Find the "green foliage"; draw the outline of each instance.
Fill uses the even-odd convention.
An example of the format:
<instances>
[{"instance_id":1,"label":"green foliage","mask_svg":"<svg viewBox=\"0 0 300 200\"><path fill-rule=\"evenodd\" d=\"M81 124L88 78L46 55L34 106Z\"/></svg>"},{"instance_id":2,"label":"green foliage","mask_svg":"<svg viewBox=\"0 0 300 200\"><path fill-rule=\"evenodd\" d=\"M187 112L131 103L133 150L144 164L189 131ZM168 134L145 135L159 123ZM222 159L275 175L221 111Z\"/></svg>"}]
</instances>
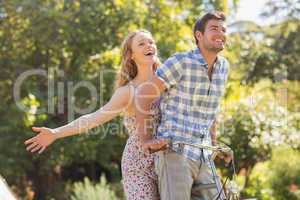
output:
<instances>
[{"instance_id":1,"label":"green foliage","mask_svg":"<svg viewBox=\"0 0 300 200\"><path fill-rule=\"evenodd\" d=\"M220 117L220 127L219 131L220 139L229 145L234 150L237 170L239 173L243 174L244 179L241 183L245 189L250 188L249 183L249 177L257 163L265 161L270 159L273 147L285 145L299 150L300 144L299 113L290 111L288 109L287 89L280 83L274 84L269 80L262 80L251 87L241 85L236 82L230 82L228 86L228 93L223 104L223 111Z\"/></svg>"},{"instance_id":2,"label":"green foliage","mask_svg":"<svg viewBox=\"0 0 300 200\"><path fill-rule=\"evenodd\" d=\"M276 18L276 23L261 27L258 25L250 22L244 21L234 23L232 27L235 31L229 39L229 54L233 65L242 75L242 80L248 83L256 82L263 78L269 78L275 82L285 80L300 80L299 61L298 56L300 52L300 38L298 33L300 29L300 13L296 6L290 6L293 5L299 5L300 1L298 0L279 0L277 1L269 0L265 6L262 15L267 21L270 17L274 22Z\"/></svg>"},{"instance_id":3,"label":"green foliage","mask_svg":"<svg viewBox=\"0 0 300 200\"><path fill-rule=\"evenodd\" d=\"M271 171L269 167L269 161L266 162L261 162L256 164L249 178L249 187L245 188L244 192L247 197L256 197L257 199L264 200L275 200L274 193L273 189L271 188L270 181L269 182Z\"/></svg>"},{"instance_id":4,"label":"green foliage","mask_svg":"<svg viewBox=\"0 0 300 200\"><path fill-rule=\"evenodd\" d=\"M283 145L294 149L293 153L297 154L299 150L300 125L299 116L299 70L299 33L299 10L290 3L299 4L299 0L292 1L284 0L270 1L265 8L264 16L274 18L279 17L276 24L261 27L253 23L247 22L237 22L231 26L235 31L229 38L229 45L225 55L230 59L231 66L230 81L228 85L221 123L221 138L233 147L235 151L237 165L239 172L239 179L244 187L242 197L255 197L259 199L273 200L282 199L298 199L299 195L297 184L289 183L287 187L284 182L283 174L272 174L272 166L277 166L284 171L285 159L289 158L290 151L281 151L276 156L277 161L283 162L282 165L273 164L275 158L273 149ZM290 171L298 170L298 166L294 165L289 167ZM295 191L291 194L288 187Z\"/></svg>"},{"instance_id":5,"label":"green foliage","mask_svg":"<svg viewBox=\"0 0 300 200\"><path fill-rule=\"evenodd\" d=\"M258 163L255 167L250 177L250 187L246 189L246 193L250 196L254 196L262 200L300 200L300 164L300 152L286 147L282 146L278 148L275 148L272 152L272 157L269 161L262 163Z\"/></svg>"},{"instance_id":6,"label":"green foliage","mask_svg":"<svg viewBox=\"0 0 300 200\"><path fill-rule=\"evenodd\" d=\"M228 8L230 2L236 6L238 1L216 0L205 1L191 0L152 1L120 0L86 0L62 1L56 0L34 1L9 0L0 3L0 137L0 161L0 171L7 179L9 183L15 185L21 197L29 190L34 190L35 199L68 199L62 191L73 176L66 174L76 167L93 180L97 180L101 174L107 174L109 184L102 178L100 183L94 184L86 178L84 182L74 184L72 199L83 199L94 198L105 193L108 199L118 199L109 185L120 184L120 166L122 150L126 140L126 134L119 118L84 135L70 138L54 143L43 155L31 155L25 151L23 142L34 134L30 129L31 125L53 127L62 125L84 113L76 112L75 108L87 108L96 102L96 106L87 111L92 112L108 101L113 91L115 74L119 68L121 42L129 32L141 28L151 30L157 42L162 61L176 52L194 48L192 28L196 18L203 14L205 9L216 8L223 10L228 14L235 11ZM231 65L230 78L222 108L220 137L234 149L240 178L245 178L243 196L249 196L264 200L299 199L299 167L300 133L299 58L300 40L299 11L290 6L288 0L281 0L266 7L271 9L269 14L275 15L282 10L277 7L282 5L284 11L289 14L275 25L263 27L247 22L239 22L234 24L235 31L228 36L229 44L225 56L229 58ZM29 108L24 111L17 107L12 91L15 83L22 73L34 69L44 69L47 76L32 75L22 83L19 102ZM75 86L81 81L87 81L95 87L96 99L91 99L91 92L82 87L72 93L68 84ZM55 84L52 96L47 92L51 81ZM63 86L64 95L58 93L59 84ZM282 145L288 146L294 149L276 149ZM47 108L50 101L53 105L53 110Z\"/></svg>"},{"instance_id":7,"label":"green foliage","mask_svg":"<svg viewBox=\"0 0 300 200\"><path fill-rule=\"evenodd\" d=\"M52 128L62 125L87 112L92 112L108 101L113 91L115 75L120 63L120 50L121 42L129 32L141 28L149 29L157 40L160 56L163 60L178 51L194 48L192 26L198 16L204 13L204 9L211 7L220 8L226 11L227 1L206 1L205 6L203 1L188 0L156 1L116 0L71 0L64 1L56 0L34 1L8 0L0 3L0 109L0 159L6 162L0 162L0 170L10 183L20 188L29 188L35 191L35 199L63 198L53 185L61 185L73 177L63 175L68 168L77 165L83 165L92 171L101 170L98 174L92 172L89 178L97 179L100 174L105 173L111 182L119 182L121 155L126 139L120 118L93 130L83 136L73 137L55 143L41 155L32 155L25 151L24 141L35 134L30 129L31 125L40 126L46 126ZM35 69L44 70L45 75L33 75L27 78L21 85L19 100L15 100L13 94L15 84L24 73ZM91 99L91 92L83 87L72 91L82 80L94 86L96 98ZM82 112L77 112L75 108L88 108L93 107ZM29 109L22 110L16 105L17 102ZM58 87L62 88L59 94Z\"/></svg>"},{"instance_id":8,"label":"green foliage","mask_svg":"<svg viewBox=\"0 0 300 200\"><path fill-rule=\"evenodd\" d=\"M71 200L97 200L101 199L106 200L117 200L116 194L111 189L107 184L106 180L104 176L102 176L99 183L95 184L92 183L88 178L84 178L83 182L74 183L74 186L72 192Z\"/></svg>"},{"instance_id":9,"label":"green foliage","mask_svg":"<svg viewBox=\"0 0 300 200\"><path fill-rule=\"evenodd\" d=\"M290 149L284 150L286 149L280 149L274 151L271 161L270 168L272 172L272 176L270 182L271 182L271 186L274 190L274 195L278 197L279 200L284 199L299 200L300 198L300 161L300 152Z\"/></svg>"}]
</instances>

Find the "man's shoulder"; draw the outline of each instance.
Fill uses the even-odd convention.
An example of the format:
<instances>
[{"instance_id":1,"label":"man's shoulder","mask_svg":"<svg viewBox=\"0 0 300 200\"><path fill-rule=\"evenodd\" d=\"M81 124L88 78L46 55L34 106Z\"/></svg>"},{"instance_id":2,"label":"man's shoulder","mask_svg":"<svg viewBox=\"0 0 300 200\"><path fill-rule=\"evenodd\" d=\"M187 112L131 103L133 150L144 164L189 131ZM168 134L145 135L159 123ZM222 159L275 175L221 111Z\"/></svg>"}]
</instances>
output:
<instances>
[{"instance_id":1,"label":"man's shoulder","mask_svg":"<svg viewBox=\"0 0 300 200\"><path fill-rule=\"evenodd\" d=\"M187 52L177 52L173 54L170 58L173 59L177 59L175 60L181 61L188 57L189 57L189 51L185 51Z\"/></svg>"},{"instance_id":2,"label":"man's shoulder","mask_svg":"<svg viewBox=\"0 0 300 200\"><path fill-rule=\"evenodd\" d=\"M180 64L184 69L185 63L189 62L187 63L189 63L191 59L194 59L193 53L192 49L191 51L187 51L179 52L174 53L173 55L166 60L164 64L168 66L176 64Z\"/></svg>"},{"instance_id":3,"label":"man's shoulder","mask_svg":"<svg viewBox=\"0 0 300 200\"><path fill-rule=\"evenodd\" d=\"M218 55L218 59L220 63L221 61L221 64L224 64L229 65L229 62L227 58L221 55Z\"/></svg>"},{"instance_id":4,"label":"man's shoulder","mask_svg":"<svg viewBox=\"0 0 300 200\"><path fill-rule=\"evenodd\" d=\"M218 61L220 64L221 68L228 70L229 70L230 64L227 58L223 57L225 56L218 55Z\"/></svg>"}]
</instances>

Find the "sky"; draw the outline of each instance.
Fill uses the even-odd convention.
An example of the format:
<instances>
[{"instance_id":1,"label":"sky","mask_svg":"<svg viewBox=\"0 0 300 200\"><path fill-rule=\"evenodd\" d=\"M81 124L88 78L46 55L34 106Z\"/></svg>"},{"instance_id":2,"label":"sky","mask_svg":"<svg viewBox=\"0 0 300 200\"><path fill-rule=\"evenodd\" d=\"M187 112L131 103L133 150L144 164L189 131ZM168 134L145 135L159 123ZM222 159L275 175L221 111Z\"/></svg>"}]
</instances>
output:
<instances>
[{"instance_id":1,"label":"sky","mask_svg":"<svg viewBox=\"0 0 300 200\"><path fill-rule=\"evenodd\" d=\"M271 22L267 21L265 20L267 19L263 19L259 16L260 14L263 10L265 3L269 0L240 0L238 6L238 10L234 19L236 21L244 20L248 20L253 21L260 25L265 25Z\"/></svg>"}]
</instances>

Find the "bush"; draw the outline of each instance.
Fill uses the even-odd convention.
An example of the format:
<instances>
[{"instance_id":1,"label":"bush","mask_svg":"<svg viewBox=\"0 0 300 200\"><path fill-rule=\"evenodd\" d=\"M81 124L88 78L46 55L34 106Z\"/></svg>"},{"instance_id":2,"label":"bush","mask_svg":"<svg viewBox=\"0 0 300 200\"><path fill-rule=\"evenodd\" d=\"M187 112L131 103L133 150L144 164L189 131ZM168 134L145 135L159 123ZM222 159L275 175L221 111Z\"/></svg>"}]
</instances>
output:
<instances>
[{"instance_id":1,"label":"bush","mask_svg":"<svg viewBox=\"0 0 300 200\"><path fill-rule=\"evenodd\" d=\"M300 152L291 148L279 147L272 151L272 157L269 161L262 163L257 164L254 168L250 177L250 182L249 186L246 190L246 193L250 196L254 196L262 200L300 200Z\"/></svg>"},{"instance_id":2,"label":"bush","mask_svg":"<svg viewBox=\"0 0 300 200\"><path fill-rule=\"evenodd\" d=\"M296 150L289 148L280 148L273 151L272 159L270 163L270 169L272 173L270 180L271 187L274 189L274 193L278 200L286 200L284 199L293 200L300 200L300 152Z\"/></svg>"},{"instance_id":3,"label":"bush","mask_svg":"<svg viewBox=\"0 0 300 200\"><path fill-rule=\"evenodd\" d=\"M73 184L71 200L118 200L118 199L115 193L110 187L107 183L105 178L106 177L102 176L99 183L93 184L88 178L84 178L84 182L78 182Z\"/></svg>"}]
</instances>

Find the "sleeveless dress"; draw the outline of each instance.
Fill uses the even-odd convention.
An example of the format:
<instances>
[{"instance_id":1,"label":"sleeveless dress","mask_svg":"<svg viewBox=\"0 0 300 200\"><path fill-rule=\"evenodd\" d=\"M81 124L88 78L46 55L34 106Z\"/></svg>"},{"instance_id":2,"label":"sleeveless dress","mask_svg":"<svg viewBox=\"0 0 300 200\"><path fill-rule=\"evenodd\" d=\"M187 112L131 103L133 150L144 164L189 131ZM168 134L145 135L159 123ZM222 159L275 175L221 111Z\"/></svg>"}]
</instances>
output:
<instances>
[{"instance_id":1,"label":"sleeveless dress","mask_svg":"<svg viewBox=\"0 0 300 200\"><path fill-rule=\"evenodd\" d=\"M160 200L159 195L157 181L157 176L154 170L154 158L155 154L151 154L143 150L140 143L139 139L136 133L136 120L135 116L124 116L124 121L123 121L129 135L125 148L123 152L122 161L122 168L123 186L125 195L127 200ZM160 115L159 110L159 101L156 101L151 107L152 114L151 117L151 122L152 134L155 135L156 128L159 122Z\"/></svg>"}]
</instances>

